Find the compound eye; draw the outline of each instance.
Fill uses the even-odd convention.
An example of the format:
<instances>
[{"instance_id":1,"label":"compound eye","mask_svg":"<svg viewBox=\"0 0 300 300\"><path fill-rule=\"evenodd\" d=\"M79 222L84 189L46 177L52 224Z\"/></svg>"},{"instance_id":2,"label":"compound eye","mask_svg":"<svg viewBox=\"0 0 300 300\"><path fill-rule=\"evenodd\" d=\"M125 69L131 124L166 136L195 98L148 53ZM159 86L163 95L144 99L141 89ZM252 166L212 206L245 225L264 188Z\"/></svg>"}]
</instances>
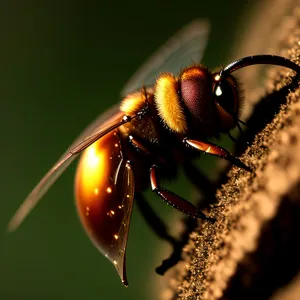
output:
<instances>
[{"instance_id":1,"label":"compound eye","mask_svg":"<svg viewBox=\"0 0 300 300\"><path fill-rule=\"evenodd\" d=\"M220 121L221 131L226 132L235 127L236 123L234 118L237 117L239 108L239 101L237 89L237 85L236 81L234 77L230 75L225 78L218 81L218 75L213 76L215 83L213 95Z\"/></svg>"}]
</instances>

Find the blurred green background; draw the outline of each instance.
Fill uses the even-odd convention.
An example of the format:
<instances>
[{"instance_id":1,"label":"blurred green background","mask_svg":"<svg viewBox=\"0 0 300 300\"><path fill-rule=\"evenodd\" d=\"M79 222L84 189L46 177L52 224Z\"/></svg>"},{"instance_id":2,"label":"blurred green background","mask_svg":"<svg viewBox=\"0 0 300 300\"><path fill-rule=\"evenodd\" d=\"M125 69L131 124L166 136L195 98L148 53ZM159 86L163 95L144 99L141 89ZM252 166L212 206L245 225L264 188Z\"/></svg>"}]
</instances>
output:
<instances>
[{"instance_id":1,"label":"blurred green background","mask_svg":"<svg viewBox=\"0 0 300 300\"><path fill-rule=\"evenodd\" d=\"M151 232L135 208L133 212L127 255L127 271L130 285L128 289L123 287L112 264L95 249L84 233L78 220L73 202L73 179L76 163L72 165L45 197L18 231L13 234L6 233L6 226L10 218L30 190L51 166L83 128L105 109L119 101L119 92L126 81L151 53L181 27L196 18L208 18L213 26L204 61L210 68L225 64L240 23L255 2L231 1L120 1L116 2L102 1L33 1L0 1L0 55L1 151L0 268L0 299L132 299L158 299L157 290L153 288L153 282L163 280L154 270L168 254L170 249ZM148 193L152 203L166 219L177 212L164 205L157 197ZM170 185L172 189L183 195L191 195L191 189L182 179Z\"/></svg>"}]
</instances>

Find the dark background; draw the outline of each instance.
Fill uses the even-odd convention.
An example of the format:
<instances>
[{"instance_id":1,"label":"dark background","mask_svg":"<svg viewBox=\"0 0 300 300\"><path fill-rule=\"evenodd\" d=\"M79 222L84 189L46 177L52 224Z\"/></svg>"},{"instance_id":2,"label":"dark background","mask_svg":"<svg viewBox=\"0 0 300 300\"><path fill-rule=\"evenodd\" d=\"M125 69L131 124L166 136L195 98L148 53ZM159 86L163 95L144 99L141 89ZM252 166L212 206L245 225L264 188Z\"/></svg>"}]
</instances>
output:
<instances>
[{"instance_id":1,"label":"dark background","mask_svg":"<svg viewBox=\"0 0 300 300\"><path fill-rule=\"evenodd\" d=\"M30 190L65 150L80 131L100 113L119 100L119 92L126 81L151 53L181 27L196 18L208 18L213 26L204 61L210 68L225 64L240 24L246 16L254 1L246 5L241 1L128 1L113 2L95 1L32 1L0 1L0 101L1 146L0 273L0 299L105 299L158 299L157 292L152 283L164 280L153 271L168 254L170 249L154 235L143 221L137 210L133 211L127 256L127 265L130 288L124 289L112 264L95 249L84 233L78 220L73 203L73 178L76 164L72 165L47 195L17 232L8 235L6 226L10 218ZM148 193L157 210L161 210L165 218L175 215L173 220L182 216L162 203L157 197ZM169 187L187 197L191 195L190 186L180 179Z\"/></svg>"}]
</instances>

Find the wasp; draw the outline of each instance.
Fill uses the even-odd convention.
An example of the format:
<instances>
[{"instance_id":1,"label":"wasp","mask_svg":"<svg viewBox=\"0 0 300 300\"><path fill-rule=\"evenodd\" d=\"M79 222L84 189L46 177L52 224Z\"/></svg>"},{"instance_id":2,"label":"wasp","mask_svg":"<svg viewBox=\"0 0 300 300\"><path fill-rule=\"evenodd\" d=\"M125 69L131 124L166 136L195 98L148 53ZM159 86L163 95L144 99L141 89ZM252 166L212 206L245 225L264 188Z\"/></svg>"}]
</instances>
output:
<instances>
[{"instance_id":1,"label":"wasp","mask_svg":"<svg viewBox=\"0 0 300 300\"><path fill-rule=\"evenodd\" d=\"M9 224L9 231L15 230L47 191L78 155L82 152L75 176L75 194L77 210L82 224L91 241L114 265L124 285L128 286L125 258L131 216L134 199L138 198L145 189L150 187L157 196L175 208L192 217L212 221L211 219L184 198L161 186L160 177L175 178L179 167L191 162L202 152L223 158L246 170L251 169L223 148L209 142L210 138L218 137L222 133L226 133L243 123L239 118L241 98L238 92L238 83L232 73L247 66L259 64L269 64L287 67L300 75L300 67L288 59L272 55L257 55L242 58L231 63L217 72L211 72L200 63L206 44L209 31L209 23L202 20L195 20L182 29L165 43L135 74L128 82L122 92L122 102L99 116L76 140L34 188L17 211Z\"/></svg>"}]
</instances>

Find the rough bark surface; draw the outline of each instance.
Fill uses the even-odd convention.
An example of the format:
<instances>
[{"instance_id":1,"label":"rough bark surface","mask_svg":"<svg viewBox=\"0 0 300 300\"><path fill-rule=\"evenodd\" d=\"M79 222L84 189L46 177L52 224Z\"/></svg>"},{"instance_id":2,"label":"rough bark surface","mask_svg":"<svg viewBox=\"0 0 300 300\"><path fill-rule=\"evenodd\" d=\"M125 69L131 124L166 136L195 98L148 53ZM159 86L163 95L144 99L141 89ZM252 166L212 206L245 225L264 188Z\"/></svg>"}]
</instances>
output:
<instances>
[{"instance_id":1,"label":"rough bark surface","mask_svg":"<svg viewBox=\"0 0 300 300\"><path fill-rule=\"evenodd\" d=\"M271 68L265 86L268 95L257 103L249 120L250 127L237 145L237 153L243 153L240 159L254 170L250 173L236 167L231 168L223 185L216 193L217 203L208 210L210 216L217 219L217 223L200 222L195 231L190 234L190 239L183 251L183 261L170 271L166 277L168 288L163 291L161 299L268 299L275 294L274 299L300 299L299 289L300 281L298 273L300 268L300 245L298 241L300 234L300 99L299 78L293 77L293 72L286 69ZM280 42L276 45L281 49L280 54L300 64L300 11L296 9L291 17L285 19L279 32ZM296 7L298 1L293 1Z\"/></svg>"}]
</instances>

